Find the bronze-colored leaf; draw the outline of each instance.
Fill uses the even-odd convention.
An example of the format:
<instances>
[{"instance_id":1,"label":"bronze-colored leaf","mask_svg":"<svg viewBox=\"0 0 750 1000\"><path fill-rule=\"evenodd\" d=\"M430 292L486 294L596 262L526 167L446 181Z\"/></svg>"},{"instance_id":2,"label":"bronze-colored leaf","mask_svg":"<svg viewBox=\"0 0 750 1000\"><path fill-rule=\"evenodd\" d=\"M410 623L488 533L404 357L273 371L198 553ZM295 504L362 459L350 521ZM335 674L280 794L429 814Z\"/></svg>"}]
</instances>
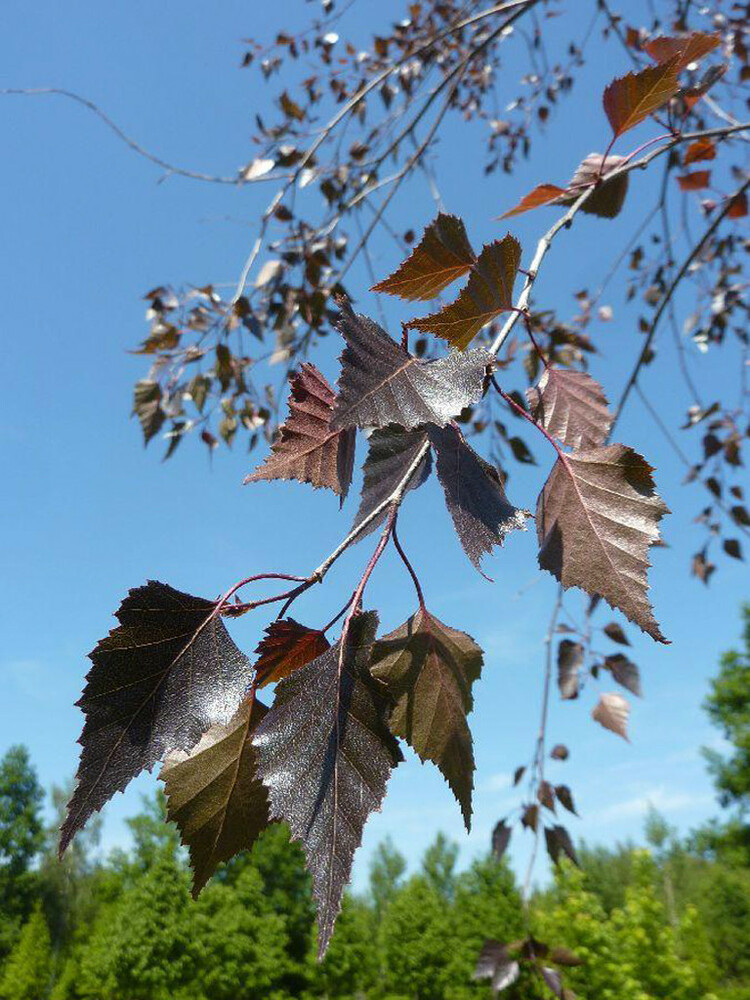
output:
<instances>
[{"instance_id":1,"label":"bronze-colored leaf","mask_svg":"<svg viewBox=\"0 0 750 1000\"><path fill-rule=\"evenodd\" d=\"M629 646L630 643L622 627L616 622L611 622L604 626L603 630L609 639L621 645Z\"/></svg>"},{"instance_id":2,"label":"bronze-colored leaf","mask_svg":"<svg viewBox=\"0 0 750 1000\"><path fill-rule=\"evenodd\" d=\"M474 764L471 733L466 718L473 706L471 687L480 675L484 654L470 636L444 624L425 609L421 608L397 629L376 642L373 648L371 672L386 688L393 705L389 720L391 731L406 740L422 760L432 760L446 779L460 805L466 828L470 830Z\"/></svg>"},{"instance_id":3,"label":"bronze-colored leaf","mask_svg":"<svg viewBox=\"0 0 750 1000\"><path fill-rule=\"evenodd\" d=\"M545 828L545 836L549 854L554 863L558 863L560 853L565 854L576 866L580 865L570 836L566 828L560 825L556 825L552 827Z\"/></svg>"},{"instance_id":4,"label":"bronze-colored leaf","mask_svg":"<svg viewBox=\"0 0 750 1000\"><path fill-rule=\"evenodd\" d=\"M160 430L166 419L166 414L162 406L162 391L158 382L148 379L137 381L134 390L134 398L133 413L138 416L144 436L144 443L147 444Z\"/></svg>"},{"instance_id":5,"label":"bronze-colored leaf","mask_svg":"<svg viewBox=\"0 0 750 1000\"><path fill-rule=\"evenodd\" d=\"M508 947L495 940L489 939L484 944L476 965L473 976L474 980L491 979L491 988L494 996L512 985L520 977L520 966L518 961L510 960Z\"/></svg>"},{"instance_id":6,"label":"bronze-colored leaf","mask_svg":"<svg viewBox=\"0 0 750 1000\"><path fill-rule=\"evenodd\" d=\"M539 783L537 791L537 797L541 805L553 812L555 811L555 792L551 784L545 780Z\"/></svg>"},{"instance_id":7,"label":"bronze-colored leaf","mask_svg":"<svg viewBox=\"0 0 750 1000\"><path fill-rule=\"evenodd\" d=\"M312 484L315 488L326 487L344 499L352 479L355 437L355 429L333 429L331 423L335 399L335 393L321 373L311 363L305 363L290 380L289 417L280 428L271 453L257 470L245 478L245 483L267 480L295 480Z\"/></svg>"},{"instance_id":8,"label":"bronze-colored leaf","mask_svg":"<svg viewBox=\"0 0 750 1000\"><path fill-rule=\"evenodd\" d=\"M394 423L410 431L422 424L433 423L441 427L482 396L487 369L495 362L490 352L479 349L463 354L453 350L448 356L431 361L420 361L399 345L377 324L365 316L354 314L347 299L338 297L340 312L338 327L347 345L341 356L342 368L331 427L335 429L354 426L380 428Z\"/></svg>"},{"instance_id":9,"label":"bronze-colored leaf","mask_svg":"<svg viewBox=\"0 0 750 1000\"><path fill-rule=\"evenodd\" d=\"M550 757L553 759L563 761L569 758L569 750L564 744L556 744L550 752Z\"/></svg>"},{"instance_id":10,"label":"bronze-colored leaf","mask_svg":"<svg viewBox=\"0 0 750 1000\"><path fill-rule=\"evenodd\" d=\"M469 279L456 300L438 312L423 318L411 321L409 326L422 332L429 332L441 337L457 348L464 350L480 330L497 316L513 307L513 289L521 258L521 248L519 242L509 233L501 240L486 245L471 269Z\"/></svg>"},{"instance_id":11,"label":"bronze-colored leaf","mask_svg":"<svg viewBox=\"0 0 750 1000\"><path fill-rule=\"evenodd\" d=\"M575 449L600 446L606 441L613 419L603 390L599 383L586 373L562 370L552 367L545 370L537 386L527 389L526 393L531 413L535 420L567 446Z\"/></svg>"},{"instance_id":12,"label":"bronze-colored leaf","mask_svg":"<svg viewBox=\"0 0 750 1000\"><path fill-rule=\"evenodd\" d=\"M277 682L324 653L330 645L323 632L307 627L290 618L284 620L276 620L269 625L255 652L259 658L255 664L257 688L261 688L270 683Z\"/></svg>"},{"instance_id":13,"label":"bronze-colored leaf","mask_svg":"<svg viewBox=\"0 0 750 1000\"><path fill-rule=\"evenodd\" d=\"M115 615L120 624L89 653L92 664L79 705L87 718L79 741L82 747L76 785L61 832L60 854L87 819L143 770L149 770L172 751L191 749L212 725L227 722L236 712L251 676L249 661L233 642L216 611L216 603L186 594L154 580L130 591Z\"/></svg>"},{"instance_id":14,"label":"bronze-colored leaf","mask_svg":"<svg viewBox=\"0 0 750 1000\"><path fill-rule=\"evenodd\" d=\"M576 967L584 964L584 960L582 959L569 949L565 947L553 947L549 954L549 960L556 964L568 967Z\"/></svg>"},{"instance_id":15,"label":"bronze-colored leaf","mask_svg":"<svg viewBox=\"0 0 750 1000\"><path fill-rule=\"evenodd\" d=\"M512 828L506 824L505 820L500 820L493 829L492 838L492 853L497 860L502 859L509 845L512 833Z\"/></svg>"},{"instance_id":16,"label":"bronze-colored leaf","mask_svg":"<svg viewBox=\"0 0 750 1000\"><path fill-rule=\"evenodd\" d=\"M507 499L503 486L495 470L471 448L455 425L450 425L444 428L429 426L426 431L437 453L437 474L443 488L447 505L460 541L470 561L479 569L482 557L497 545L502 545L510 531L524 528L528 512L514 507Z\"/></svg>"},{"instance_id":17,"label":"bronze-colored leaf","mask_svg":"<svg viewBox=\"0 0 750 1000\"><path fill-rule=\"evenodd\" d=\"M686 174L677 176L676 179L681 190L686 191L695 191L705 189L710 185L710 170L699 170Z\"/></svg>"},{"instance_id":18,"label":"bronze-colored leaf","mask_svg":"<svg viewBox=\"0 0 750 1000\"><path fill-rule=\"evenodd\" d=\"M694 32L680 36L661 36L647 41L643 46L648 55L658 63L663 64L674 61L678 73L684 69L691 63L698 61L719 46L722 38L717 34L709 34L701 32Z\"/></svg>"},{"instance_id":19,"label":"bronze-colored leaf","mask_svg":"<svg viewBox=\"0 0 750 1000\"><path fill-rule=\"evenodd\" d=\"M638 667L622 654L617 653L606 657L604 661L605 668L609 669L616 682L637 696L642 697L642 691L640 681L640 675Z\"/></svg>"},{"instance_id":20,"label":"bronze-colored leaf","mask_svg":"<svg viewBox=\"0 0 750 1000\"><path fill-rule=\"evenodd\" d=\"M364 479L360 504L352 526L352 531L356 531L369 515L392 496L423 451L428 436L423 428L408 431L396 425L374 430L369 437L369 450L363 469ZM430 475L432 464L431 452L428 448L414 469L400 499L405 493L422 485ZM361 532L361 539L378 527L388 514L389 507L385 507Z\"/></svg>"},{"instance_id":21,"label":"bronze-colored leaf","mask_svg":"<svg viewBox=\"0 0 750 1000\"><path fill-rule=\"evenodd\" d=\"M557 665L558 669L558 687L562 698L566 700L577 699L579 691L579 677L581 668L583 664L584 649L580 643L565 639L560 642L558 649Z\"/></svg>"},{"instance_id":22,"label":"bronze-colored leaf","mask_svg":"<svg viewBox=\"0 0 750 1000\"><path fill-rule=\"evenodd\" d=\"M541 184L536 186L533 190L523 197L519 203L513 208L500 216L501 220L507 218L521 214L546 204L555 203L555 201L566 193L565 189L552 184Z\"/></svg>"},{"instance_id":23,"label":"bronze-colored leaf","mask_svg":"<svg viewBox=\"0 0 750 1000\"><path fill-rule=\"evenodd\" d=\"M242 704L230 723L211 727L189 754L173 753L168 756L159 776L164 783L167 800L167 818L176 823L180 831L182 843L188 847L193 875L193 896L197 896L221 862L226 862L241 850L249 850L269 822L266 789L256 776L256 756L251 744L252 734L268 709L250 696Z\"/></svg>"},{"instance_id":24,"label":"bronze-colored leaf","mask_svg":"<svg viewBox=\"0 0 750 1000\"><path fill-rule=\"evenodd\" d=\"M576 170L564 195L560 197L558 204L571 205L586 188L596 185L596 190L587 198L582 207L583 212L605 218L615 218L622 209L629 185L629 175L625 172L613 177L607 176L626 162L626 158L612 154L608 154L605 164L603 154L591 153L582 162Z\"/></svg>"},{"instance_id":25,"label":"bronze-colored leaf","mask_svg":"<svg viewBox=\"0 0 750 1000\"><path fill-rule=\"evenodd\" d=\"M343 889L350 876L353 856L361 841L363 827L371 812L380 808L392 768L404 758L386 723L387 701L368 670L378 618L371 612L353 617L344 644L340 641L315 660L278 682L274 704L255 732L253 743L257 753L257 772L268 791L271 818L286 820L294 838L302 842L311 876L318 917L318 955L322 958L328 946L341 903Z\"/></svg>"},{"instance_id":26,"label":"bronze-colored leaf","mask_svg":"<svg viewBox=\"0 0 750 1000\"><path fill-rule=\"evenodd\" d=\"M555 792L557 799L565 809L572 813L577 815L571 791L567 785L557 785L555 788Z\"/></svg>"},{"instance_id":27,"label":"bronze-colored leaf","mask_svg":"<svg viewBox=\"0 0 750 1000\"><path fill-rule=\"evenodd\" d=\"M675 57L666 62L614 80L604 91L603 100L604 109L616 138L642 121L660 108L675 95L679 87L677 79L679 62L679 57Z\"/></svg>"},{"instance_id":28,"label":"bronze-colored leaf","mask_svg":"<svg viewBox=\"0 0 750 1000\"><path fill-rule=\"evenodd\" d=\"M607 729L627 740L627 727L630 709L627 700L617 693L605 693L600 695L599 699L592 712L592 718Z\"/></svg>"},{"instance_id":29,"label":"bronze-colored leaf","mask_svg":"<svg viewBox=\"0 0 750 1000\"><path fill-rule=\"evenodd\" d=\"M518 786L524 775L526 771L526 765L521 765L516 768L514 773L513 780L513 785L514 787Z\"/></svg>"},{"instance_id":30,"label":"bronze-colored leaf","mask_svg":"<svg viewBox=\"0 0 750 1000\"><path fill-rule=\"evenodd\" d=\"M525 806L521 816L521 820L522 826L536 832L539 818L539 806L535 804L530 804Z\"/></svg>"},{"instance_id":31,"label":"bronze-colored leaf","mask_svg":"<svg viewBox=\"0 0 750 1000\"><path fill-rule=\"evenodd\" d=\"M372 287L372 291L395 295L406 300L427 300L435 297L452 282L468 272L476 258L467 236L463 221L456 216L440 213L434 221L426 228L421 240L408 257L392 275Z\"/></svg>"},{"instance_id":32,"label":"bronze-colored leaf","mask_svg":"<svg viewBox=\"0 0 750 1000\"><path fill-rule=\"evenodd\" d=\"M727 214L728 218L734 219L747 217L748 213L748 200L746 192L741 192L731 197L730 205Z\"/></svg>"},{"instance_id":33,"label":"bronze-colored leaf","mask_svg":"<svg viewBox=\"0 0 750 1000\"><path fill-rule=\"evenodd\" d=\"M710 139L705 138L696 140L689 145L684 153L683 163L685 167L694 162L703 161L710 161L716 159L716 147L714 142Z\"/></svg>"},{"instance_id":34,"label":"bronze-colored leaf","mask_svg":"<svg viewBox=\"0 0 750 1000\"><path fill-rule=\"evenodd\" d=\"M564 587L578 586L591 595L599 594L657 641L666 642L654 617L647 595L648 548L659 540L658 521L669 510L655 491L651 467L636 451L619 444L560 455L539 497L537 508L537 529L540 546L539 565L553 574Z\"/></svg>"}]
</instances>

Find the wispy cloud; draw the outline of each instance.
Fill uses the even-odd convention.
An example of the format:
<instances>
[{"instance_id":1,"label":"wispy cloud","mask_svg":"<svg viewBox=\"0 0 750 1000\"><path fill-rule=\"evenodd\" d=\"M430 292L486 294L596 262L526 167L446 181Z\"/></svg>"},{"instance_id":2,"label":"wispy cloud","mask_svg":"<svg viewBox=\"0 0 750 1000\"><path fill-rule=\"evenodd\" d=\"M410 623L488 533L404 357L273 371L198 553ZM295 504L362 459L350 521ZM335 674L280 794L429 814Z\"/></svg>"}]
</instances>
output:
<instances>
[{"instance_id":1,"label":"wispy cloud","mask_svg":"<svg viewBox=\"0 0 750 1000\"><path fill-rule=\"evenodd\" d=\"M713 794L705 793L696 794L684 791L671 791L662 785L652 787L641 793L606 807L592 814L589 820L592 824L604 825L645 815L651 806L662 813L669 814L709 804L714 800Z\"/></svg>"}]
</instances>

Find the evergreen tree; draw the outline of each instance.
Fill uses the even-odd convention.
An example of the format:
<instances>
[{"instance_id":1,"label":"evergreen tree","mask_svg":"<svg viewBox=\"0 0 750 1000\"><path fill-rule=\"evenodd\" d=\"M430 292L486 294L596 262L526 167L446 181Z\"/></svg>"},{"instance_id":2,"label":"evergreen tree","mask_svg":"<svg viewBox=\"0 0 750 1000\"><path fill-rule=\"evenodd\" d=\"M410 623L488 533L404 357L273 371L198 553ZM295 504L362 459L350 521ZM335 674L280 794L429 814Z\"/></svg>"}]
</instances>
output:
<instances>
[{"instance_id":1,"label":"evergreen tree","mask_svg":"<svg viewBox=\"0 0 750 1000\"><path fill-rule=\"evenodd\" d=\"M50 935L41 904L37 904L28 922L24 925L19 939L7 961L0 982L0 997L4 1000L44 1000L48 995L51 982L52 966L52 953Z\"/></svg>"}]
</instances>

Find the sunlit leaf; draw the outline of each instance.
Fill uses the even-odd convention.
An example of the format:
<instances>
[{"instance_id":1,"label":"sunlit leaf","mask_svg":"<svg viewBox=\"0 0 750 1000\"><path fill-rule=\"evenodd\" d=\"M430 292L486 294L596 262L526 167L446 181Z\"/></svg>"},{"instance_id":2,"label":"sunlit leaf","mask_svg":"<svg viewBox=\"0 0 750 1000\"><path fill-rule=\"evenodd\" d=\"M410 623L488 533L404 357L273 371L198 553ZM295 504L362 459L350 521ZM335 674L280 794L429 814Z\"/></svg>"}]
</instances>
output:
<instances>
[{"instance_id":1,"label":"sunlit leaf","mask_svg":"<svg viewBox=\"0 0 750 1000\"><path fill-rule=\"evenodd\" d=\"M526 393L531 413L535 420L567 446L575 449L598 446L606 441L613 420L602 387L589 374L550 367L545 370L537 386L527 389Z\"/></svg>"},{"instance_id":2,"label":"sunlit leaf","mask_svg":"<svg viewBox=\"0 0 750 1000\"><path fill-rule=\"evenodd\" d=\"M513 307L513 289L521 258L521 248L519 242L509 233L501 240L485 246L476 262L471 269L468 281L455 301L436 313L409 323L410 328L438 335L455 347L464 350L482 328L497 316Z\"/></svg>"},{"instance_id":3,"label":"sunlit leaf","mask_svg":"<svg viewBox=\"0 0 750 1000\"><path fill-rule=\"evenodd\" d=\"M694 32L681 36L661 36L647 41L643 47L650 57L658 63L663 64L674 61L678 73L690 64L698 61L719 46L721 42L721 36L699 32Z\"/></svg>"},{"instance_id":4,"label":"sunlit leaf","mask_svg":"<svg viewBox=\"0 0 750 1000\"><path fill-rule=\"evenodd\" d=\"M627 740L627 727L630 709L629 704L624 697L616 693L602 693L592 712L592 718L607 729Z\"/></svg>"},{"instance_id":5,"label":"sunlit leaf","mask_svg":"<svg viewBox=\"0 0 750 1000\"><path fill-rule=\"evenodd\" d=\"M134 399L133 412L139 418L146 445L159 432L166 419L166 414L162 406L162 391L160 385L153 380L145 379L137 382L134 389Z\"/></svg>"},{"instance_id":6,"label":"sunlit leaf","mask_svg":"<svg viewBox=\"0 0 750 1000\"><path fill-rule=\"evenodd\" d=\"M408 300L427 300L435 297L452 282L468 272L476 258L467 236L463 221L458 217L441 213L425 230L422 238L410 255L391 276L373 286L372 291L383 292Z\"/></svg>"},{"instance_id":7,"label":"sunlit leaf","mask_svg":"<svg viewBox=\"0 0 750 1000\"><path fill-rule=\"evenodd\" d=\"M393 341L384 330L367 317L354 314L347 300L339 298L340 315L338 327L347 344L341 358L342 368L332 425L336 429L353 426L380 427L397 424L409 430L427 422L442 426L482 395L486 373L494 358L487 351L478 349L464 354L453 351L448 356L432 361L418 360Z\"/></svg>"},{"instance_id":8,"label":"sunlit leaf","mask_svg":"<svg viewBox=\"0 0 750 1000\"><path fill-rule=\"evenodd\" d=\"M268 790L271 817L287 821L294 839L301 840L311 875L318 916L318 955L325 954L341 904L341 895L350 875L354 852L361 842L362 831L369 814L380 807L392 768L403 758L386 722L387 701L369 672L371 649L377 626L377 615L371 612L354 616L345 643L340 641L316 659L279 682L273 706L256 731L253 742L258 758L258 774Z\"/></svg>"},{"instance_id":9,"label":"sunlit leaf","mask_svg":"<svg viewBox=\"0 0 750 1000\"><path fill-rule=\"evenodd\" d=\"M212 725L227 722L237 710L250 678L250 662L234 644L216 611L216 603L186 594L154 580L130 591L115 615L120 624L89 653L92 664L80 702L86 718L80 741L82 749L76 784L61 831L60 854L87 819L143 770L149 770L173 750L189 751Z\"/></svg>"},{"instance_id":10,"label":"sunlit leaf","mask_svg":"<svg viewBox=\"0 0 750 1000\"><path fill-rule=\"evenodd\" d=\"M305 363L290 381L289 416L280 429L271 453L257 470L246 477L245 483L267 480L294 480L330 489L344 499L352 479L355 439L355 429L333 429L330 424L336 395L321 373L311 363Z\"/></svg>"},{"instance_id":11,"label":"sunlit leaf","mask_svg":"<svg viewBox=\"0 0 750 1000\"><path fill-rule=\"evenodd\" d=\"M669 61L617 79L606 87L603 97L604 109L616 138L655 112L674 96L679 88L677 79L679 58L675 57Z\"/></svg>"},{"instance_id":12,"label":"sunlit leaf","mask_svg":"<svg viewBox=\"0 0 750 1000\"><path fill-rule=\"evenodd\" d=\"M393 707L389 719L391 731L406 740L422 760L432 760L446 779L460 805L467 831L471 822L474 763L471 734L466 717L473 707L471 688L480 675L484 654L471 637L444 624L425 609L421 608L401 626L375 643L373 650L371 672L386 688Z\"/></svg>"},{"instance_id":13,"label":"sunlit leaf","mask_svg":"<svg viewBox=\"0 0 750 1000\"><path fill-rule=\"evenodd\" d=\"M194 874L192 894L196 897L221 862L227 861L240 851L250 849L259 835L269 825L267 791L256 776L256 756L251 744L252 734L268 710L252 697L246 699L229 724L212 726L189 754L175 753L168 756L159 776L164 783L167 800L167 818L177 824L183 844L189 848L191 866Z\"/></svg>"},{"instance_id":14,"label":"sunlit leaf","mask_svg":"<svg viewBox=\"0 0 750 1000\"><path fill-rule=\"evenodd\" d=\"M560 455L539 497L537 508L537 529L540 546L539 565L554 575L564 587L578 586L591 595L598 594L656 640L666 642L654 617L647 595L648 548L659 540L658 521L669 510L655 491L651 467L636 451L619 444Z\"/></svg>"},{"instance_id":15,"label":"sunlit leaf","mask_svg":"<svg viewBox=\"0 0 750 1000\"><path fill-rule=\"evenodd\" d=\"M513 208L503 214L500 218L507 218L521 214L547 204L553 203L560 197L565 195L566 189L557 186L553 184L544 183L536 186L533 190L523 197L519 203Z\"/></svg>"}]
</instances>

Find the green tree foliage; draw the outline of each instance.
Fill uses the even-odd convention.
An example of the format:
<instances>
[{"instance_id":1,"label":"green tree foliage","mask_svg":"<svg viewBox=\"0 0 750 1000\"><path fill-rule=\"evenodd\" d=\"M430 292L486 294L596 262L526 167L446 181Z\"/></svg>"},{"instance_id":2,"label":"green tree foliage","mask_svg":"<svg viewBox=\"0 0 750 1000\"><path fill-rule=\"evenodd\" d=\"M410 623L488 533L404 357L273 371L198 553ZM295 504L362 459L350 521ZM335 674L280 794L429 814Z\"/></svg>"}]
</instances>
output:
<instances>
[{"instance_id":1,"label":"green tree foliage","mask_svg":"<svg viewBox=\"0 0 750 1000\"><path fill-rule=\"evenodd\" d=\"M744 813L750 805L750 603L743 607L743 649L729 651L722 656L718 677L711 682L711 690L705 704L710 718L732 745L732 753L728 758L715 751L704 751L723 805L738 805Z\"/></svg>"},{"instance_id":2,"label":"green tree foliage","mask_svg":"<svg viewBox=\"0 0 750 1000\"><path fill-rule=\"evenodd\" d=\"M17 944L9 956L0 979L0 996L5 1000L43 1000L47 995L51 984L52 966L52 952L50 934L41 905L37 904L29 920L24 926Z\"/></svg>"},{"instance_id":3,"label":"green tree foliage","mask_svg":"<svg viewBox=\"0 0 750 1000\"><path fill-rule=\"evenodd\" d=\"M36 881L31 865L43 845L44 835L41 813L43 793L25 747L13 745L0 760L0 960L10 950L17 939L20 928L31 912Z\"/></svg>"}]
</instances>

